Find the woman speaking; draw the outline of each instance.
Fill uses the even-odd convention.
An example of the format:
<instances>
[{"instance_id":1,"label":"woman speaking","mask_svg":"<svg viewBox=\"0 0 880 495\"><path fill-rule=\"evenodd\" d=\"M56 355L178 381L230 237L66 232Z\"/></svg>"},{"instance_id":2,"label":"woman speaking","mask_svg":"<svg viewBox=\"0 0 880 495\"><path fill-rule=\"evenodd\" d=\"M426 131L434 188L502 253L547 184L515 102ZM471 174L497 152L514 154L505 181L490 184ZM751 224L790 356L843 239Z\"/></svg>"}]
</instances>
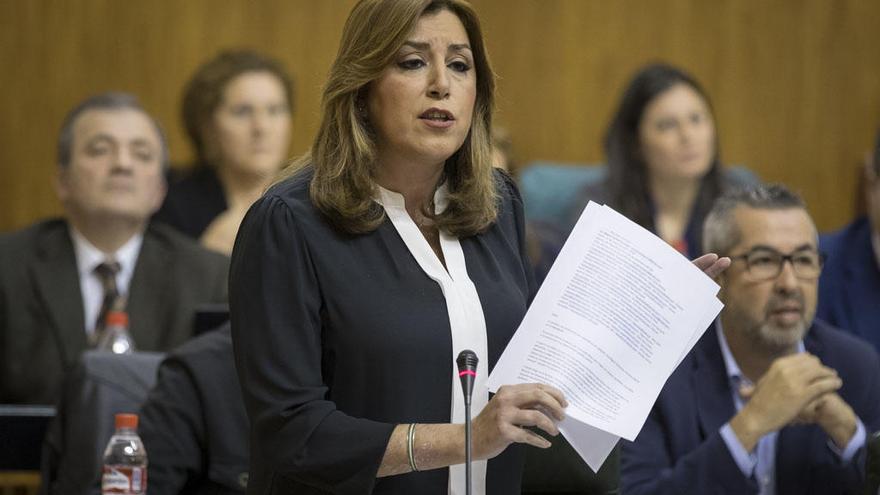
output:
<instances>
[{"instance_id":1,"label":"woman speaking","mask_svg":"<svg viewBox=\"0 0 880 495\"><path fill-rule=\"evenodd\" d=\"M513 443L547 447L549 442L525 427L534 426L554 436L566 404L560 391L541 383L504 387L490 400L485 379L521 320L535 290L524 248L522 201L509 177L492 169L490 134L495 84L476 15L467 3L456 0L363 0L354 7L344 27L340 48L323 92L321 123L310 153L295 162L244 218L233 252L230 282L231 313L236 362L252 427L252 457L248 493L421 494L464 493L464 412L454 359L462 349L473 349L479 357L473 409L474 494L519 494L523 452Z\"/></svg>"}]
</instances>

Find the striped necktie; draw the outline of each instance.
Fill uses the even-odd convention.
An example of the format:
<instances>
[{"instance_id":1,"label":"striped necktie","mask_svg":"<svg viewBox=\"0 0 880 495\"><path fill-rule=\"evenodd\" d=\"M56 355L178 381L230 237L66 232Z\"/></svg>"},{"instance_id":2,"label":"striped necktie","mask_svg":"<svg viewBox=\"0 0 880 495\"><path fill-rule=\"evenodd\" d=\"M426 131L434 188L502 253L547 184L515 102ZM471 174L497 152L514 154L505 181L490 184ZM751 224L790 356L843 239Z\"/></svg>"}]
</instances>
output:
<instances>
[{"instance_id":1,"label":"striped necktie","mask_svg":"<svg viewBox=\"0 0 880 495\"><path fill-rule=\"evenodd\" d=\"M94 342L100 341L100 337L104 330L107 314L112 309L123 309L116 307L120 302L120 297L116 282L116 276L119 272L121 268L120 264L115 261L108 260L95 267L94 272L100 281L104 291L104 296L93 334Z\"/></svg>"}]
</instances>

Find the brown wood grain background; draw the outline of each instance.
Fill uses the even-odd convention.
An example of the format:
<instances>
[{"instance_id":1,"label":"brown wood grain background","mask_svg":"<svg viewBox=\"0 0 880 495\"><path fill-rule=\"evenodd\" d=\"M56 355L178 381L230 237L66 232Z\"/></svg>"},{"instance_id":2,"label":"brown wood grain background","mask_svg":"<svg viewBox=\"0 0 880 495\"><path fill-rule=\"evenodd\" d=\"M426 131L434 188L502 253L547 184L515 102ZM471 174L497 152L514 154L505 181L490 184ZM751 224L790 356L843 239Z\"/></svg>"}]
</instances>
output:
<instances>
[{"instance_id":1,"label":"brown wood grain background","mask_svg":"<svg viewBox=\"0 0 880 495\"><path fill-rule=\"evenodd\" d=\"M715 107L724 161L750 167L766 180L786 182L805 196L821 230L839 227L854 215L858 166L874 139L880 116L880 1L864 0L476 0L499 81L498 121L510 129L519 162L542 160L589 163L602 161L601 136L624 84L640 65L657 59L688 68L707 88ZM136 93L168 130L173 162L187 163L191 156L179 118L180 89L197 66L222 48L244 46L262 50L282 60L296 78L297 96L291 154L305 152L315 132L321 87L353 0L0 0L0 227L0 231L14 229L61 211L52 186L55 146L60 119L72 105L88 95L115 88Z\"/></svg>"}]
</instances>

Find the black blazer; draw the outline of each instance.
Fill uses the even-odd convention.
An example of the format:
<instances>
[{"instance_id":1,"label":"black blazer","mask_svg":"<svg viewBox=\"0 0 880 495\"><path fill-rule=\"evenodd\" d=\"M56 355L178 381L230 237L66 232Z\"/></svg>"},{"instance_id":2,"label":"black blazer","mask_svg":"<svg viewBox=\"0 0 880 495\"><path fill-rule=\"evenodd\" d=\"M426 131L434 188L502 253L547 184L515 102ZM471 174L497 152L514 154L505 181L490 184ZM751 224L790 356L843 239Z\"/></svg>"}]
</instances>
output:
<instances>
[{"instance_id":1,"label":"black blazer","mask_svg":"<svg viewBox=\"0 0 880 495\"><path fill-rule=\"evenodd\" d=\"M81 352L88 348L76 260L67 222L61 218L35 224L17 232L0 235L0 403L54 403L58 397L62 376L76 363ZM198 304L226 301L228 262L226 257L212 252L166 227L152 225L147 228L129 289L128 310L130 317L130 329L139 351L167 351L183 342L192 334L194 311Z\"/></svg>"},{"instance_id":2,"label":"black blazer","mask_svg":"<svg viewBox=\"0 0 880 495\"><path fill-rule=\"evenodd\" d=\"M871 241L872 231L870 223L866 217L862 217L839 231L820 236L819 248L828 256L819 281L819 299L816 316L821 318L870 342L880 352L880 266L877 262Z\"/></svg>"},{"instance_id":3,"label":"black blazer","mask_svg":"<svg viewBox=\"0 0 880 495\"><path fill-rule=\"evenodd\" d=\"M198 164L179 179L170 182L168 193L159 211L154 215L153 220L165 224L194 239L199 239L211 223L228 208L225 193L216 172L214 167L204 164Z\"/></svg>"},{"instance_id":4,"label":"black blazer","mask_svg":"<svg viewBox=\"0 0 880 495\"><path fill-rule=\"evenodd\" d=\"M388 218L373 233L350 235L338 233L311 202L308 189L312 169L307 169L272 188L254 204L242 223L235 246L230 277L230 313L237 370L251 424L251 454L248 494L347 495L447 494L448 468L376 478L377 472L395 424L450 422L454 359L447 306L441 287L423 271ZM482 233L459 239L467 271L478 293L486 326L488 370L492 368L522 319L535 288L525 252L522 204L511 178L498 172L495 177L499 200L497 221ZM513 445L487 463L487 493L493 495L520 493L523 446Z\"/></svg>"},{"instance_id":5,"label":"black blazer","mask_svg":"<svg viewBox=\"0 0 880 495\"><path fill-rule=\"evenodd\" d=\"M193 339L174 351L160 366L156 384L141 409L139 432L150 458L149 473L149 495L244 495L248 479L249 447L249 425L234 364L230 326L225 326Z\"/></svg>"}]
</instances>

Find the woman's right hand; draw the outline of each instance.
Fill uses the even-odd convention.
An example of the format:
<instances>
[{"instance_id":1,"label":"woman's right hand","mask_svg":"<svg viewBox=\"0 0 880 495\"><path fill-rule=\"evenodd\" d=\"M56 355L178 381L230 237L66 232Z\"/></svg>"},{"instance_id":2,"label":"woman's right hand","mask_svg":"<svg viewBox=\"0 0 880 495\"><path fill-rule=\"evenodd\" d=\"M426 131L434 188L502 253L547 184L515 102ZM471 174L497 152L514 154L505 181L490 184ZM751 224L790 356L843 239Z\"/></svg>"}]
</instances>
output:
<instances>
[{"instance_id":1,"label":"woman's right hand","mask_svg":"<svg viewBox=\"0 0 880 495\"><path fill-rule=\"evenodd\" d=\"M475 459L489 459L495 457L513 443L524 443L541 448L547 448L551 445L549 441L524 427L535 426L555 437L559 432L557 423L565 417L564 410L568 405L562 392L552 386L534 383L502 386L473 421L473 454Z\"/></svg>"}]
</instances>

